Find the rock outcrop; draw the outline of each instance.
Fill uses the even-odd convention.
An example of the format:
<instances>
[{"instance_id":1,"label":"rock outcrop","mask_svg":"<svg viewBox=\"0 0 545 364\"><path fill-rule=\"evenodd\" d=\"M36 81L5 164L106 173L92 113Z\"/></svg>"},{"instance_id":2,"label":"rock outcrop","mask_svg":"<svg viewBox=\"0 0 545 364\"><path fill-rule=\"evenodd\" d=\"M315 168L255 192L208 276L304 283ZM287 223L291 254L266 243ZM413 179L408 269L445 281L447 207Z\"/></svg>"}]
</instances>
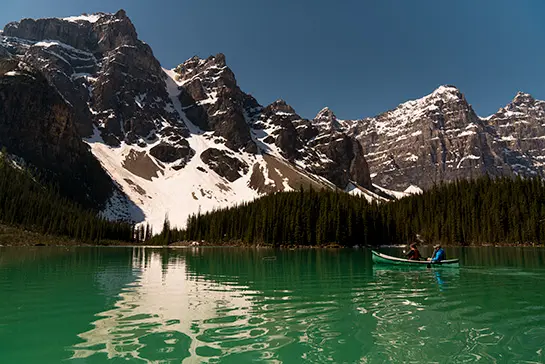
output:
<instances>
[{"instance_id":1,"label":"rock outcrop","mask_svg":"<svg viewBox=\"0 0 545 364\"><path fill-rule=\"evenodd\" d=\"M180 161L179 167L183 167L188 160L194 155L194 151L189 147L189 143L185 140L181 140L176 146L162 142L156 145L150 149L150 154L156 158L160 161L166 163L172 163L178 161Z\"/></svg>"},{"instance_id":2,"label":"rock outcrop","mask_svg":"<svg viewBox=\"0 0 545 364\"><path fill-rule=\"evenodd\" d=\"M148 143L153 141L152 135L160 134L165 127L174 126L180 137L188 136L188 131L180 120L166 89L164 72L149 46L137 38L137 34L134 26L124 11L120 10L115 14L100 14L62 19L26 19L6 25L0 45L9 48L22 57L24 62L43 72L50 83L54 85L75 110L78 129L81 136L87 137L93 134L93 124L98 127L106 142L114 146L119 145L122 140L128 143Z\"/></svg>"},{"instance_id":3,"label":"rock outcrop","mask_svg":"<svg viewBox=\"0 0 545 364\"><path fill-rule=\"evenodd\" d=\"M226 178L229 182L233 182L240 178L243 175L247 173L249 168L247 164L234 156L233 154L224 150L219 150L214 148L210 148L201 153L200 158L205 163L215 172L219 175Z\"/></svg>"},{"instance_id":4,"label":"rock outcrop","mask_svg":"<svg viewBox=\"0 0 545 364\"><path fill-rule=\"evenodd\" d=\"M227 66L223 53L204 59L194 57L180 65L175 69L178 79L183 85L179 98L184 111L188 118L203 130L208 131L214 131L216 135L224 138L227 146L233 150L239 150L251 153L257 153L257 148L251 137L249 128L246 122L244 104L247 96L238 87L234 74Z\"/></svg>"}]
</instances>

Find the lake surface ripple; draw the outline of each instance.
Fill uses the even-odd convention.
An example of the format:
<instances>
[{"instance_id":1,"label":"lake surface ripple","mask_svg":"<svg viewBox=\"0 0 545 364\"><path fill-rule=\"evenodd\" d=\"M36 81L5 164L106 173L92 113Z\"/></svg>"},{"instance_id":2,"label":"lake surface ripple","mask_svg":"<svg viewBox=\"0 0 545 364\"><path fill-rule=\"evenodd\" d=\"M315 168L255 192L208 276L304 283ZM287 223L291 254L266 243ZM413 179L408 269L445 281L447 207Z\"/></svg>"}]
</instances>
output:
<instances>
[{"instance_id":1,"label":"lake surface ripple","mask_svg":"<svg viewBox=\"0 0 545 364\"><path fill-rule=\"evenodd\" d=\"M459 269L404 269L373 266L369 251L362 249L320 250L288 250L225 248L150 249L146 248L0 248L0 363L175 363L236 363L255 362L282 363L430 363L545 363L545 250L536 248L489 248L448 248L448 256L460 256L462 265ZM402 251L391 248L382 251L400 255Z\"/></svg>"}]
</instances>

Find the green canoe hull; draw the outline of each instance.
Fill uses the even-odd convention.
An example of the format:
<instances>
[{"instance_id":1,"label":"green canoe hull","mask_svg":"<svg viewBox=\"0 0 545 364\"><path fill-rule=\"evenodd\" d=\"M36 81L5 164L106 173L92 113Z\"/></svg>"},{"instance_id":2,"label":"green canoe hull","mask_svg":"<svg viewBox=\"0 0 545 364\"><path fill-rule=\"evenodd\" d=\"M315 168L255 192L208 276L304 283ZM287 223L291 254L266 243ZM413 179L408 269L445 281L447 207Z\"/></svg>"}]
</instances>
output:
<instances>
[{"instance_id":1,"label":"green canoe hull","mask_svg":"<svg viewBox=\"0 0 545 364\"><path fill-rule=\"evenodd\" d=\"M372 250L372 258L374 264L393 265L403 266L424 267L459 267L459 259L455 259L445 260L437 263L433 263L429 261L425 261L411 260L389 256Z\"/></svg>"}]
</instances>

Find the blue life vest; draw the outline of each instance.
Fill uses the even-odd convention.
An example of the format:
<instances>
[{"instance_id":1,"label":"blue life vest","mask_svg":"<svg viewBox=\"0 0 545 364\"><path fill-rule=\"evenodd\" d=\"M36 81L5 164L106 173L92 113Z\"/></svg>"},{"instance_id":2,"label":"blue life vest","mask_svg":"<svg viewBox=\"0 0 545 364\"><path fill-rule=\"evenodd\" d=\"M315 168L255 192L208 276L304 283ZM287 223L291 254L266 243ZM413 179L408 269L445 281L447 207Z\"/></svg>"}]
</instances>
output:
<instances>
[{"instance_id":1,"label":"blue life vest","mask_svg":"<svg viewBox=\"0 0 545 364\"><path fill-rule=\"evenodd\" d=\"M433 262L439 262L446 259L446 255L445 251L441 248L440 249L436 251L432 259Z\"/></svg>"}]
</instances>

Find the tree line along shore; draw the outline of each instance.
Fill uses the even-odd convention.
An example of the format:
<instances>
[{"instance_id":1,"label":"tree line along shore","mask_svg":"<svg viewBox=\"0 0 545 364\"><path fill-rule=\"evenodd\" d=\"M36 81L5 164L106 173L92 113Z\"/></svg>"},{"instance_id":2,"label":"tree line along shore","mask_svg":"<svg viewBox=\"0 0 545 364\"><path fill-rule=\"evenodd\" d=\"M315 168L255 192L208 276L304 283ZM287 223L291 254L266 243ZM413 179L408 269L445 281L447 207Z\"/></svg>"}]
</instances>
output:
<instances>
[{"instance_id":1,"label":"tree line along shore","mask_svg":"<svg viewBox=\"0 0 545 364\"><path fill-rule=\"evenodd\" d=\"M263 246L290 247L346 247L408 244L413 242L436 243L447 245L545 245L545 184L541 179L503 178L483 178L439 184L423 193L388 202L368 202L365 198L336 191L310 189L270 194L255 200L227 208L190 216L184 229L173 228L166 217L161 231L155 235L149 225L138 225L121 221L116 222L105 220L97 211L86 208L64 197L58 189L42 181L29 171L15 166L7 160L4 153L0 153L0 245L200 245Z\"/></svg>"},{"instance_id":2,"label":"tree line along shore","mask_svg":"<svg viewBox=\"0 0 545 364\"><path fill-rule=\"evenodd\" d=\"M208 244L262 244L276 246L327 246L333 244L350 247L355 246L398 245L420 242L428 244L440 243L446 245L543 245L545 241L545 183L540 179L484 178L440 184L420 194L409 196L395 201L379 203L370 203L363 198L341 192L304 190L271 194L256 200L228 208L190 216L185 229L171 228L167 218L161 233L150 240L156 243L166 244L178 241L204 241Z\"/></svg>"},{"instance_id":3,"label":"tree line along shore","mask_svg":"<svg viewBox=\"0 0 545 364\"><path fill-rule=\"evenodd\" d=\"M0 225L0 242L4 245L19 243L18 245L53 243L57 240L66 244L103 244L122 241L129 242L134 241L135 229L133 224L121 221L109 221L101 216L96 210L86 208L62 195L58 188L48 183L37 174L28 169L15 166L6 156L5 151L0 154Z\"/></svg>"}]
</instances>

